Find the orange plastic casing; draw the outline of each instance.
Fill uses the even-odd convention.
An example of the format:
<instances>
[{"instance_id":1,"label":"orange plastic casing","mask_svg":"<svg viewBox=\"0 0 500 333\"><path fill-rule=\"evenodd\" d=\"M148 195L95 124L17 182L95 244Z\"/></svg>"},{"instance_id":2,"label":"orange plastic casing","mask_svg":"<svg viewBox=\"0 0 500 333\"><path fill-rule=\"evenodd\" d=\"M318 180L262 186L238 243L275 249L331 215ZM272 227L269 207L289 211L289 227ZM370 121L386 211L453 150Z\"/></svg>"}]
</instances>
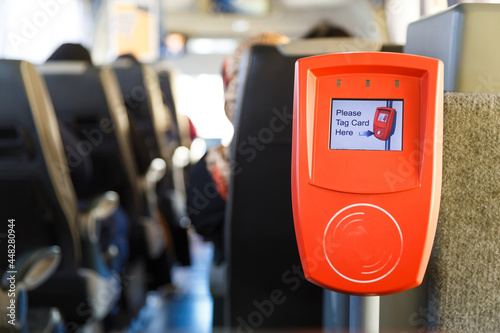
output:
<instances>
[{"instance_id":1,"label":"orange plastic casing","mask_svg":"<svg viewBox=\"0 0 500 333\"><path fill-rule=\"evenodd\" d=\"M296 64L295 81L293 147L292 158L292 195L295 230L302 264L306 278L317 285L335 291L356 295L384 295L403 291L419 285L423 278L431 251L437 223L440 200L442 171L442 133L443 65L440 60L413 55L377 52L373 53L350 53L325 55L299 59ZM402 151L330 149L329 142L333 114L332 99L403 100Z\"/></svg>"}]
</instances>

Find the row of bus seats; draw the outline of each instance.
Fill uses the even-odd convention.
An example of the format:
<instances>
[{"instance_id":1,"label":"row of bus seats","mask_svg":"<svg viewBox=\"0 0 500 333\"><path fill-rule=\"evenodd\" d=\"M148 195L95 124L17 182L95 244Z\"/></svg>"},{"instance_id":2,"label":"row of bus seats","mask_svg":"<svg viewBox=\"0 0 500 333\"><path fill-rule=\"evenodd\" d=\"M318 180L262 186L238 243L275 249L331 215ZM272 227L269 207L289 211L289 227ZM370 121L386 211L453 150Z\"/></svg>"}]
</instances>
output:
<instances>
[{"instance_id":1,"label":"row of bus seats","mask_svg":"<svg viewBox=\"0 0 500 333\"><path fill-rule=\"evenodd\" d=\"M445 63L447 77L453 76L460 80L475 79L474 89L445 94L445 107L443 191L438 231L430 265L426 278L420 287L398 294L381 297L381 330L406 329L420 330L430 328L467 332L491 332L500 330L500 304L497 293L491 292L499 288L499 191L500 187L499 148L500 108L496 75L500 67L493 59L499 44L499 5L460 4L443 13L444 22L430 24L430 20L410 25L405 52L442 58ZM303 40L279 47L267 46L254 46L241 61L242 85L238 93L234 124L235 130L231 151L232 174L230 179L225 222L227 272L225 276L225 294L214 300L214 325L248 331L277 327L323 327L340 330L347 329L349 320L349 300L347 296L331 292L324 292L305 280L301 268L293 227L290 187L290 176L294 62L299 57L316 54L370 49L370 41L343 39ZM371 51L402 51L400 47L372 47ZM437 52L439 48L464 66L459 66ZM435 34L436 29L451 28L455 32L445 35ZM472 41L475 49L471 50L463 43ZM447 50L446 45L453 45L459 49ZM442 42L443 38L463 40ZM493 40L484 44L484 38ZM431 52L418 53L419 49Z\"/></svg>"},{"instance_id":2,"label":"row of bus seats","mask_svg":"<svg viewBox=\"0 0 500 333\"><path fill-rule=\"evenodd\" d=\"M55 57L37 68L25 61L0 60L0 92L2 103L0 118L0 149L1 217L5 220L14 219L16 254L15 268L30 271L28 284L30 308L41 309L55 317L60 313L68 331L103 321L108 329L124 325L142 306L148 289L155 289L170 282L168 254L166 250L169 228L165 221L175 218L161 212L158 204L157 185L164 177L171 178L172 169L167 167L179 142L171 132L171 116L164 105L157 73L129 57L117 60L111 67L96 67L88 60ZM180 204L173 199L164 203L166 214ZM175 219L182 219L183 209L181 204ZM1 273L13 270L2 262ZM16 305L26 308L25 301ZM7 254L7 243L2 242ZM1 232L6 235L10 232L6 229ZM23 276L17 274L18 283Z\"/></svg>"},{"instance_id":3,"label":"row of bus seats","mask_svg":"<svg viewBox=\"0 0 500 333\"><path fill-rule=\"evenodd\" d=\"M119 289L119 281L106 264L98 238L98 221L107 218L116 208L119 196L114 192L107 192L97 197L84 209L79 208L73 185L69 176L67 163L59 133L57 121L52 105L42 79L33 65L23 61L4 60L0 63L2 107L1 117L2 131L2 158L1 162L2 204L2 219L13 219L12 228L15 232L15 251L20 255L32 250L39 250L55 245L59 246L61 255L60 263L49 280L31 292L39 293L31 298L34 304L38 299L48 307L55 307L64 313L66 319L77 325L86 321L92 316L97 319L101 319L108 314L118 297ZM19 268L15 257L8 267L2 262L2 272ZM107 292L107 297L99 302L99 295Z\"/></svg>"}]
</instances>

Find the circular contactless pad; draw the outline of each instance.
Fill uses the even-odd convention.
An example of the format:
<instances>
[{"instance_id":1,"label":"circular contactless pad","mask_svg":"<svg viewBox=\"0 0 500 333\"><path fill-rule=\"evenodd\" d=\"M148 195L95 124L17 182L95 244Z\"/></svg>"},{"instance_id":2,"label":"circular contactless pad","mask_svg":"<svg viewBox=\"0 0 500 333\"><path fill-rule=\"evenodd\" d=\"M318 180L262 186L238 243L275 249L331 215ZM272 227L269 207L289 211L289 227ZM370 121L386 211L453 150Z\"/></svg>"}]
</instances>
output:
<instances>
[{"instance_id":1,"label":"circular contactless pad","mask_svg":"<svg viewBox=\"0 0 500 333\"><path fill-rule=\"evenodd\" d=\"M371 283L382 279L391 273L399 262L402 253L403 245L402 233L396 221L386 210L374 205L361 203L348 206L340 210L332 217L325 230L323 240L324 253L329 264L334 271L349 281L360 283Z\"/></svg>"}]
</instances>

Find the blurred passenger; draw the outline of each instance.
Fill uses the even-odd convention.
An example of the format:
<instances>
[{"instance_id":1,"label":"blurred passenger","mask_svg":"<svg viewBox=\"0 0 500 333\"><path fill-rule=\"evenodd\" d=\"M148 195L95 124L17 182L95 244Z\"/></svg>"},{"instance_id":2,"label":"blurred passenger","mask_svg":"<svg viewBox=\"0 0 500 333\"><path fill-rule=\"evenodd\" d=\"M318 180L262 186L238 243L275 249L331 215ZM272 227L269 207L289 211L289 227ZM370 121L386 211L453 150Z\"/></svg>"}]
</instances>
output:
<instances>
[{"instance_id":1,"label":"blurred passenger","mask_svg":"<svg viewBox=\"0 0 500 333\"><path fill-rule=\"evenodd\" d=\"M305 34L303 38L313 38L336 37L353 37L342 28L338 26L334 25L329 22L325 21L317 25Z\"/></svg>"},{"instance_id":2,"label":"blurred passenger","mask_svg":"<svg viewBox=\"0 0 500 333\"><path fill-rule=\"evenodd\" d=\"M64 43L56 49L53 53L46 61L84 61L90 63L92 63L91 57L89 51L85 47L80 44Z\"/></svg>"},{"instance_id":3,"label":"blurred passenger","mask_svg":"<svg viewBox=\"0 0 500 333\"><path fill-rule=\"evenodd\" d=\"M207 240L214 243L214 264L219 265L224 262L224 244L223 227L229 177L231 172L229 162L229 148L225 146L218 146L208 150L206 154L192 167L187 192L187 204L189 217L197 232ZM224 62L222 74L224 87L225 111L227 117L232 123L236 105L236 100L240 76L238 72L240 61L244 53L255 45L274 45L285 44L289 42L289 38L281 34L270 32L266 32L248 38L238 45L234 53L226 58Z\"/></svg>"}]
</instances>

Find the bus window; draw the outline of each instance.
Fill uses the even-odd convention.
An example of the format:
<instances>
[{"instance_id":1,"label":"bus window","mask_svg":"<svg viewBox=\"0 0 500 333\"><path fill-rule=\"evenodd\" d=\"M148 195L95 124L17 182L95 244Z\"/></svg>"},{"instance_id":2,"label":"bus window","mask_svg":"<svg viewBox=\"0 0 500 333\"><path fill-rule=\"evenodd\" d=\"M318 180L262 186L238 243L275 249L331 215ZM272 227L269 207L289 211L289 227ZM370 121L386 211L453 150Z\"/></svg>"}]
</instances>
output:
<instances>
[{"instance_id":1,"label":"bus window","mask_svg":"<svg viewBox=\"0 0 500 333\"><path fill-rule=\"evenodd\" d=\"M13 0L3 0L0 5L1 13L9 13L1 18L1 23L5 32L0 37L0 57L10 59L21 59L30 61L34 63L43 63L57 47L65 42L72 42L88 44L92 41L92 25L89 2L83 0L73 1L49 0L40 1L34 0L17 1Z\"/></svg>"}]
</instances>

